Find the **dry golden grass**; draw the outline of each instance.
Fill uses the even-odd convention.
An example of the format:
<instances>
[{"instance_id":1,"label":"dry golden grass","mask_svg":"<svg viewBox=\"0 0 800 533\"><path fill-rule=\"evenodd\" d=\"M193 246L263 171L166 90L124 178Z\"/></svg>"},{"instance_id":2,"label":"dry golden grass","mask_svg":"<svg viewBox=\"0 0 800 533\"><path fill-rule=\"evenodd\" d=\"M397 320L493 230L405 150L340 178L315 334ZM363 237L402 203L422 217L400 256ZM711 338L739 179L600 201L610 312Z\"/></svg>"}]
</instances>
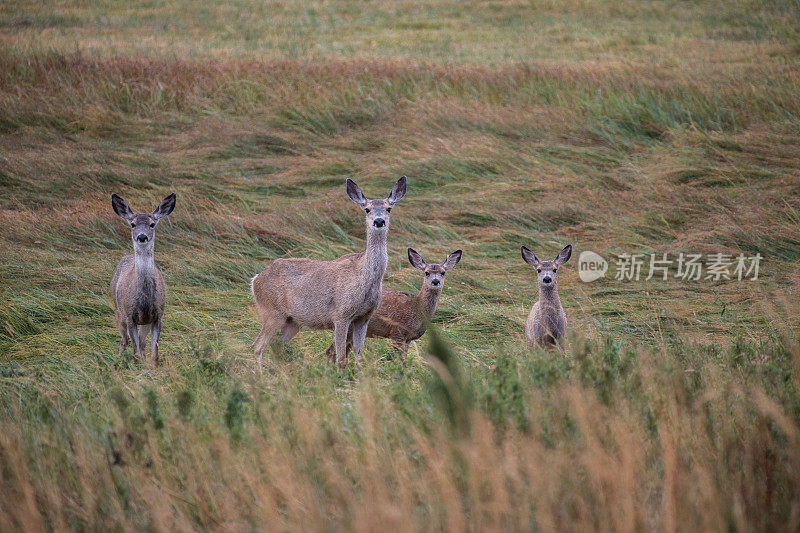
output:
<instances>
[{"instance_id":1,"label":"dry golden grass","mask_svg":"<svg viewBox=\"0 0 800 533\"><path fill-rule=\"evenodd\" d=\"M641 377L641 397L651 397L652 427L643 425L642 414L620 395L609 404L577 384L566 385L546 397L536 393L528 403L535 426L543 422L547 430L508 430L499 436L493 424L478 412L471 414L471 430L458 438L442 426L418 428L403 422L407 418L382 399L369 379L352 391L357 426L341 427L342 412L326 413L310 408L253 403L256 423L233 443L226 434L198 434L196 418L171 417L162 428L137 413L133 405L119 409L105 435L94 437L77 421L64 420L57 430L48 424L36 435L23 435L24 429L5 421L0 436L3 469L0 496L5 503L0 518L4 530L49 528L62 531L80 524L106 528L173 530L212 529L345 529L372 530L390 527L402 530L567 529L575 530L718 529L725 523L736 529L796 529L800 518L797 478L800 461L797 424L773 399L755 389L747 391L734 382L694 400L687 398L678 374L645 371ZM660 368L661 364L642 353L643 368Z\"/></svg>"}]
</instances>

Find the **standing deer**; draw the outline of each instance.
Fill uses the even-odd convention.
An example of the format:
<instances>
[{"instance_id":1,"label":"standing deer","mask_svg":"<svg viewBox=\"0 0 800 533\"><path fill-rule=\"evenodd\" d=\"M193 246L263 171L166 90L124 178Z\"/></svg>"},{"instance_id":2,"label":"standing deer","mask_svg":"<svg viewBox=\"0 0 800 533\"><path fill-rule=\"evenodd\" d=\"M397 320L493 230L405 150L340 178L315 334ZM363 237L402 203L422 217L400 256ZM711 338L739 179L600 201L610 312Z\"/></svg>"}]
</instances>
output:
<instances>
[{"instance_id":1,"label":"standing deer","mask_svg":"<svg viewBox=\"0 0 800 533\"><path fill-rule=\"evenodd\" d=\"M366 250L329 261L294 258L278 259L251 280L251 289L262 323L262 328L254 343L255 366L261 372L264 351L275 331L280 329L283 340L290 340L304 327L312 329L333 329L336 361L340 370L348 364L346 348L348 336L352 336L355 353L356 369L365 339L368 321L379 304L383 277L388 263L387 238L392 207L405 196L407 179L404 175L396 183L388 198L373 200L366 199L356 183L348 178L346 182L346 191L350 199L364 210L367 229Z\"/></svg>"},{"instance_id":2,"label":"standing deer","mask_svg":"<svg viewBox=\"0 0 800 533\"><path fill-rule=\"evenodd\" d=\"M384 338L389 340L392 345L401 355L404 367L406 363L406 355L411 342L418 339L425 333L428 323L437 309L446 273L455 267L462 257L462 251L458 250L448 255L443 264L427 264L415 250L408 248L408 256L410 264L424 273L423 283L417 295L386 288L382 289L379 306L369 321L366 336L372 338ZM333 360L335 352L333 343L326 351L329 360ZM347 352L351 349L352 341L348 339Z\"/></svg>"},{"instance_id":3,"label":"standing deer","mask_svg":"<svg viewBox=\"0 0 800 533\"><path fill-rule=\"evenodd\" d=\"M539 294L539 300L533 305L526 322L526 338L528 346L550 346L555 345L561 348L563 338L566 332L566 317L558 295L556 278L559 267L568 261L571 255L572 245L567 245L553 261L541 261L525 246L521 247L522 259L537 270Z\"/></svg>"},{"instance_id":4,"label":"standing deer","mask_svg":"<svg viewBox=\"0 0 800 533\"><path fill-rule=\"evenodd\" d=\"M134 253L123 257L116 268L111 281L111 294L114 301L116 322L121 335L120 357L129 343L129 339L133 341L134 358L141 359L145 340L149 332L151 336L151 361L158 365L158 344L166 295L166 287L163 277L154 260L154 250L155 228L159 221L170 214L175 207L176 195L172 193L150 214L135 214L123 199L116 194L112 194L112 206L116 214L125 220L130 224Z\"/></svg>"}]
</instances>

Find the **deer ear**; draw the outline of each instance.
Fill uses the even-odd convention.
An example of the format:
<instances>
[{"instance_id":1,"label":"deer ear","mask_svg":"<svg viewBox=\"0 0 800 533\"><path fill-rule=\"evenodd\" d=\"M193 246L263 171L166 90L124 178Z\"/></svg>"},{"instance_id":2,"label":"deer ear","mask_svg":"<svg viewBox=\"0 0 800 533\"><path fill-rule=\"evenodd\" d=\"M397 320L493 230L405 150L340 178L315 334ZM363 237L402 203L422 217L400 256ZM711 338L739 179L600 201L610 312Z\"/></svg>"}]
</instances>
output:
<instances>
[{"instance_id":1,"label":"deer ear","mask_svg":"<svg viewBox=\"0 0 800 533\"><path fill-rule=\"evenodd\" d=\"M408 256L410 264L414 267L422 271L424 271L427 265L420 255L416 251L411 248L408 248Z\"/></svg>"},{"instance_id":2,"label":"deer ear","mask_svg":"<svg viewBox=\"0 0 800 533\"><path fill-rule=\"evenodd\" d=\"M115 213L122 218L128 221L130 221L135 217L135 213L131 209L125 200L123 199L115 193L111 196L112 202L112 207Z\"/></svg>"},{"instance_id":3,"label":"deer ear","mask_svg":"<svg viewBox=\"0 0 800 533\"><path fill-rule=\"evenodd\" d=\"M565 247L558 255L555 259L554 262L560 265L562 265L569 260L571 256L572 248L571 244Z\"/></svg>"},{"instance_id":4,"label":"deer ear","mask_svg":"<svg viewBox=\"0 0 800 533\"><path fill-rule=\"evenodd\" d=\"M389 204L393 204L400 200L405 196L407 187L407 176L402 176L395 184L391 193L388 198Z\"/></svg>"},{"instance_id":5,"label":"deer ear","mask_svg":"<svg viewBox=\"0 0 800 533\"><path fill-rule=\"evenodd\" d=\"M352 201L359 205L363 207L366 203L366 199L358 185L354 181L347 177L346 184L346 190L347 194Z\"/></svg>"},{"instance_id":6,"label":"deer ear","mask_svg":"<svg viewBox=\"0 0 800 533\"><path fill-rule=\"evenodd\" d=\"M456 266L460 260L462 255L462 250L457 250L447 256L446 261L442 265L443 269L446 271L450 270Z\"/></svg>"},{"instance_id":7,"label":"deer ear","mask_svg":"<svg viewBox=\"0 0 800 533\"><path fill-rule=\"evenodd\" d=\"M152 216L157 220L167 216L172 212L175 206L176 200L176 193L172 193L167 197L165 198L157 208L153 211Z\"/></svg>"},{"instance_id":8,"label":"deer ear","mask_svg":"<svg viewBox=\"0 0 800 533\"><path fill-rule=\"evenodd\" d=\"M526 247L522 245L521 250L522 257L525 262L534 267L537 267L540 263L540 262L533 252Z\"/></svg>"}]
</instances>

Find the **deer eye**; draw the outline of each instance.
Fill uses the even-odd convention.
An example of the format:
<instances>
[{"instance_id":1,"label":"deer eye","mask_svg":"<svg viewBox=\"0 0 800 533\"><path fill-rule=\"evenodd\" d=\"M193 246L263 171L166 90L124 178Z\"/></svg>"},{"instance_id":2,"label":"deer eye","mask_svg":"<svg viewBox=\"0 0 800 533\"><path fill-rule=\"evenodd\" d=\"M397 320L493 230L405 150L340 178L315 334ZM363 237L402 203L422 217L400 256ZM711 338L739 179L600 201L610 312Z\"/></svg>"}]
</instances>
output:
<instances>
[{"instance_id":1,"label":"deer eye","mask_svg":"<svg viewBox=\"0 0 800 533\"><path fill-rule=\"evenodd\" d=\"M136 224L135 223L131 223L131 227L134 228L135 228Z\"/></svg>"},{"instance_id":2,"label":"deer eye","mask_svg":"<svg viewBox=\"0 0 800 533\"><path fill-rule=\"evenodd\" d=\"M426 277L430 275L430 272L425 272L425 275Z\"/></svg>"},{"instance_id":3,"label":"deer eye","mask_svg":"<svg viewBox=\"0 0 800 533\"><path fill-rule=\"evenodd\" d=\"M541 268L537 268L537 272L540 273L541 273Z\"/></svg>"},{"instance_id":4,"label":"deer eye","mask_svg":"<svg viewBox=\"0 0 800 533\"><path fill-rule=\"evenodd\" d=\"M155 223L151 223L150 226L152 228L156 227L155 226Z\"/></svg>"},{"instance_id":5,"label":"deer eye","mask_svg":"<svg viewBox=\"0 0 800 533\"><path fill-rule=\"evenodd\" d=\"M387 208L387 212L391 212L391 208Z\"/></svg>"},{"instance_id":6,"label":"deer eye","mask_svg":"<svg viewBox=\"0 0 800 533\"><path fill-rule=\"evenodd\" d=\"M368 213L370 212L370 209L369 208L365 208L365 212Z\"/></svg>"}]
</instances>

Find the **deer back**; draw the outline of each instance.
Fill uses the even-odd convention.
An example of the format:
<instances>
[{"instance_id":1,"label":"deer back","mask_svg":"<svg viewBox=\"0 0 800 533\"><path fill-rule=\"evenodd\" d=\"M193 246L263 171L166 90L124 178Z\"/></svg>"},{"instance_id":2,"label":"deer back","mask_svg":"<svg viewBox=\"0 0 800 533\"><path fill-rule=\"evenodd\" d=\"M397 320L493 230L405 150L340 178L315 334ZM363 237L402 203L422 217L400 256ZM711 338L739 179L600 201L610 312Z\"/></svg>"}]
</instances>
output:
<instances>
[{"instance_id":1,"label":"deer back","mask_svg":"<svg viewBox=\"0 0 800 533\"><path fill-rule=\"evenodd\" d=\"M426 332L427 318L425 312L418 296L391 289L382 289L379 305L368 325L368 336L373 337L402 339L408 342L419 338Z\"/></svg>"},{"instance_id":2,"label":"deer back","mask_svg":"<svg viewBox=\"0 0 800 533\"><path fill-rule=\"evenodd\" d=\"M380 280L365 285L364 258L365 252L349 254L332 261L324 261L296 258L278 259L266 268L253 282L253 291L257 300L266 301L286 318L290 317L301 326L312 328L324 329L332 327L333 321L343 317L357 317L375 309L380 298Z\"/></svg>"}]
</instances>

